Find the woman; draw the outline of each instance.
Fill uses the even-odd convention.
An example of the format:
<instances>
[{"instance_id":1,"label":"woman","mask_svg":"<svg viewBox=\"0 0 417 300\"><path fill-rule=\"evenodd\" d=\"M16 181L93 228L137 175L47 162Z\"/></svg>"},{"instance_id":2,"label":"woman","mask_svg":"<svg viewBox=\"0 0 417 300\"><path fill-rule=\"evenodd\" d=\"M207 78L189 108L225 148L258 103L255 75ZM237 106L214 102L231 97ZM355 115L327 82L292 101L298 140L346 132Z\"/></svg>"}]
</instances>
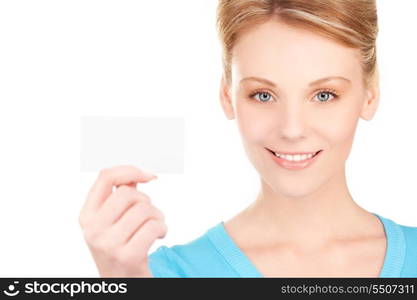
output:
<instances>
[{"instance_id":1,"label":"woman","mask_svg":"<svg viewBox=\"0 0 417 300\"><path fill-rule=\"evenodd\" d=\"M260 176L261 189L256 200L247 208L226 222L221 222L209 229L205 234L186 244L170 247L162 246L148 256L147 252L154 241L165 236L166 230L162 213L151 204L148 197L135 189L136 182L145 182L154 177L130 166L121 166L102 171L91 191L80 216L86 239L102 276L177 277L417 277L417 227L405 226L366 210L358 205L351 196L345 179L345 163L350 152L358 119L371 120L377 109L379 98L378 74L376 57L377 17L375 1L262 0L220 0L218 8L218 30L223 49L223 72L220 95L221 104L227 119L236 119L246 153ZM111 194L113 185L120 187Z\"/></svg>"}]
</instances>

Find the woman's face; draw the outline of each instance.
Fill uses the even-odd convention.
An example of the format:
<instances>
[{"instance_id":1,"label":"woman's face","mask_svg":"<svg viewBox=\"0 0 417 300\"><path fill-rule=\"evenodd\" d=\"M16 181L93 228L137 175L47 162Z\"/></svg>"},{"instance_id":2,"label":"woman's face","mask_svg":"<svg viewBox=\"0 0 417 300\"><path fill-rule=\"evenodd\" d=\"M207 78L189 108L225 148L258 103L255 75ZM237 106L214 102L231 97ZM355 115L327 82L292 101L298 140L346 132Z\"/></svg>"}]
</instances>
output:
<instances>
[{"instance_id":1,"label":"woman's face","mask_svg":"<svg viewBox=\"0 0 417 300\"><path fill-rule=\"evenodd\" d=\"M232 82L229 87L222 78L221 103L226 115L230 119L236 119L246 153L264 181L275 191L287 196L298 197L311 193L328 181L344 174L344 165L351 148L359 117L370 121L376 109L378 100L378 91L377 84L367 90L363 85L358 50L347 48L315 33L283 24L276 21L269 21L242 34L233 49L232 70ZM314 162L306 168L297 170L285 168L276 163L267 148L279 153L284 152L296 153L323 150ZM320 79L334 76L343 77L315 83Z\"/></svg>"}]
</instances>

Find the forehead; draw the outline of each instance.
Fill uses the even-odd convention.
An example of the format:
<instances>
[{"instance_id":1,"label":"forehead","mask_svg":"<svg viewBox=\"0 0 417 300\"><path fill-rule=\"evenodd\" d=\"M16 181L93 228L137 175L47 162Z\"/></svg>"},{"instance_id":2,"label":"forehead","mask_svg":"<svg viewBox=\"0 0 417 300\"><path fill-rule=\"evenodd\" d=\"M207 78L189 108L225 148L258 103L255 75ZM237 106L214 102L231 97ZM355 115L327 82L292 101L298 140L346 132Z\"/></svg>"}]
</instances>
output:
<instances>
[{"instance_id":1,"label":"forehead","mask_svg":"<svg viewBox=\"0 0 417 300\"><path fill-rule=\"evenodd\" d=\"M296 78L300 82L309 82L318 78L335 75L353 78L360 77L360 63L357 49L348 48L336 42L311 31L295 27L272 20L255 27L241 34L233 49L232 58L232 78L236 79L248 76L261 76L282 82Z\"/></svg>"}]
</instances>

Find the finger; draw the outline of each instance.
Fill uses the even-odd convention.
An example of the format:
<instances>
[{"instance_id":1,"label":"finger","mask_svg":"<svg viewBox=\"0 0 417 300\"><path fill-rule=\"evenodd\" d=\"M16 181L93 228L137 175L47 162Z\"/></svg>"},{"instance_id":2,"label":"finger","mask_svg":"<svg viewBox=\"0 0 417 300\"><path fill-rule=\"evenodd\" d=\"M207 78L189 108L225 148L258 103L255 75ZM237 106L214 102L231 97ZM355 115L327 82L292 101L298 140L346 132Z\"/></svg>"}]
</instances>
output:
<instances>
[{"instance_id":1,"label":"finger","mask_svg":"<svg viewBox=\"0 0 417 300\"><path fill-rule=\"evenodd\" d=\"M166 225L164 221L154 219L150 219L142 225L134 234L130 240L126 243L124 249L125 255L132 255L136 253L139 255L141 255L141 253L137 253L142 249L142 251L146 251L146 253L142 253L145 256L156 239L165 237L168 230Z\"/></svg>"},{"instance_id":2,"label":"finger","mask_svg":"<svg viewBox=\"0 0 417 300\"><path fill-rule=\"evenodd\" d=\"M123 216L109 229L113 234L112 236L118 240L117 244L125 244L138 229L148 220L153 218L156 219L163 220L163 216L160 211L156 209L156 207L148 203L144 202L137 202L127 210Z\"/></svg>"},{"instance_id":3,"label":"finger","mask_svg":"<svg viewBox=\"0 0 417 300\"><path fill-rule=\"evenodd\" d=\"M105 200L112 192L113 186L118 186L124 184L131 184L139 182L147 182L156 177L152 174L148 173L134 166L128 165L121 165L101 170L96 180L89 191L87 196L87 200L85 204L85 211L91 211L97 209Z\"/></svg>"},{"instance_id":4,"label":"finger","mask_svg":"<svg viewBox=\"0 0 417 300\"><path fill-rule=\"evenodd\" d=\"M127 184L117 185L115 186L115 190L116 190L121 187L124 186L124 187L128 187L132 188L136 190L137 188L137 183L135 182L134 182Z\"/></svg>"},{"instance_id":5,"label":"finger","mask_svg":"<svg viewBox=\"0 0 417 300\"><path fill-rule=\"evenodd\" d=\"M107 227L116 223L129 208L138 202L144 202L149 203L151 202L149 196L144 193L126 185L121 185L116 191L112 193L99 209L98 213L101 219L105 220L105 224L102 224Z\"/></svg>"}]
</instances>

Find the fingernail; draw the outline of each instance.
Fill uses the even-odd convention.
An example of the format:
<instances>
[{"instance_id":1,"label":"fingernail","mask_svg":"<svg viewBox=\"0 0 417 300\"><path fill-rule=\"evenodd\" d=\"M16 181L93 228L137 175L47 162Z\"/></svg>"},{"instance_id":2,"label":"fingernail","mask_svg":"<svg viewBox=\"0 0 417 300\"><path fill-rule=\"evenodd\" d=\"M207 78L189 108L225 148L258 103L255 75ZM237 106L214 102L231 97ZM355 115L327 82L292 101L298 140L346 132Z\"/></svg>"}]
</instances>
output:
<instances>
[{"instance_id":1,"label":"fingernail","mask_svg":"<svg viewBox=\"0 0 417 300\"><path fill-rule=\"evenodd\" d=\"M148 177L152 180L153 179L157 179L157 176L154 174L148 172L144 172L146 176L147 177Z\"/></svg>"},{"instance_id":2,"label":"fingernail","mask_svg":"<svg viewBox=\"0 0 417 300\"><path fill-rule=\"evenodd\" d=\"M153 176L157 176L147 171L143 171L145 170L142 171L145 176L148 177L152 178Z\"/></svg>"}]
</instances>

